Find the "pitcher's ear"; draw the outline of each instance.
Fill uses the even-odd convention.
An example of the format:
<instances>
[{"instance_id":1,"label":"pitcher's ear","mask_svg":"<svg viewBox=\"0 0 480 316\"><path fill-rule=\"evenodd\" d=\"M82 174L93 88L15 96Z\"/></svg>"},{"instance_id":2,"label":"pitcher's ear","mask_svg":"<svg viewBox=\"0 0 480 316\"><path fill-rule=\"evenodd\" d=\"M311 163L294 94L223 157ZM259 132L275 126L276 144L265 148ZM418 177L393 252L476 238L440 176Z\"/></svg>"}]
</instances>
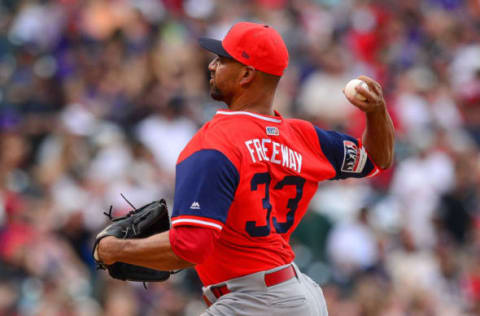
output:
<instances>
[{"instance_id":1,"label":"pitcher's ear","mask_svg":"<svg viewBox=\"0 0 480 316\"><path fill-rule=\"evenodd\" d=\"M242 71L242 74L240 80L240 85L247 85L251 83L254 79L256 75L256 71L254 67L250 66L245 66Z\"/></svg>"}]
</instances>

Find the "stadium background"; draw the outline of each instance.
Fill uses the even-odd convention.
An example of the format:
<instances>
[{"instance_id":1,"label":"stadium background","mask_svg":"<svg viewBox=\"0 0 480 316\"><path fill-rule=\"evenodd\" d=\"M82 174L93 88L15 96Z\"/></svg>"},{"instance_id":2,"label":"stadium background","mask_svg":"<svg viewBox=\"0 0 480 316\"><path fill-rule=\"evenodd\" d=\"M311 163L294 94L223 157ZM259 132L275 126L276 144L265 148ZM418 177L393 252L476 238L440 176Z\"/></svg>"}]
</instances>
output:
<instances>
[{"instance_id":1,"label":"stadium background","mask_svg":"<svg viewBox=\"0 0 480 316\"><path fill-rule=\"evenodd\" d=\"M479 215L480 145L480 0L373 1L359 0L258 0L254 1L168 0L2 0L0 8L0 316L197 315L205 308L200 298L200 285L193 271L183 271L165 284L151 284L146 292L140 284L117 282L96 271L89 251L93 236L106 222L102 213L112 203L118 214L128 211L128 205L119 197L122 192L137 206L162 196L172 202L175 160L182 147L219 105L209 98L207 64L212 56L197 47L196 38L205 35L222 38L232 24L240 20L260 21L274 26L285 38L290 54L290 64L281 82L274 106L285 116L307 118L323 128L340 130L360 137L363 126L362 114L347 103L341 92L346 81L362 73L380 80L397 130L396 165L375 179L322 183L307 215L293 239L298 265L323 286L331 315L393 316L410 315L480 315L480 219Z\"/></svg>"}]
</instances>

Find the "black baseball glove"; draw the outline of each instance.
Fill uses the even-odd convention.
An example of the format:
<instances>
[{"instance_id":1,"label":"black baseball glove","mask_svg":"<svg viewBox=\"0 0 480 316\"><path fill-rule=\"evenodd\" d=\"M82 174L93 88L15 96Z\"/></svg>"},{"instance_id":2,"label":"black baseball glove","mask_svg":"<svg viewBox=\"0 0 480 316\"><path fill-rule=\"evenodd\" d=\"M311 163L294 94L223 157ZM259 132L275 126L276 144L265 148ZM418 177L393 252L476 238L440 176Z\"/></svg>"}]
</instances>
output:
<instances>
[{"instance_id":1,"label":"black baseball glove","mask_svg":"<svg viewBox=\"0 0 480 316\"><path fill-rule=\"evenodd\" d=\"M170 229L170 223L167 206L165 200L161 199L160 201L155 201L143 206L138 209L134 209L125 216L117 218L112 218L111 214L112 206L109 213L105 213L113 222L97 235L93 248L93 256L97 264L97 269L107 269L111 277L122 280L147 282L154 281L164 281L168 279L173 272L167 271L161 271L144 267L121 262L117 262L111 265L106 265L100 261L96 253L97 247L101 239L108 236L112 236L123 239L144 238Z\"/></svg>"}]
</instances>

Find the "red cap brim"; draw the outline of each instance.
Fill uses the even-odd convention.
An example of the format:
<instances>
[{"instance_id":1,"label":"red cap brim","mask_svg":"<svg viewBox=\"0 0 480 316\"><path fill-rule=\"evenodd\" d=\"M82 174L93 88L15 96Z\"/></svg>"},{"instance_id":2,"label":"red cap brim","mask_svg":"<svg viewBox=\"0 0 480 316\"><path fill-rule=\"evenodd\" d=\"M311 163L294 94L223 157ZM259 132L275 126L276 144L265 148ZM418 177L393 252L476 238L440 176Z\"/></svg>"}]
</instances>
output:
<instances>
[{"instance_id":1,"label":"red cap brim","mask_svg":"<svg viewBox=\"0 0 480 316\"><path fill-rule=\"evenodd\" d=\"M233 58L223 47L222 42L218 40L209 38L199 38L198 43L199 41L199 45L205 49L210 51L220 56L231 58Z\"/></svg>"}]
</instances>

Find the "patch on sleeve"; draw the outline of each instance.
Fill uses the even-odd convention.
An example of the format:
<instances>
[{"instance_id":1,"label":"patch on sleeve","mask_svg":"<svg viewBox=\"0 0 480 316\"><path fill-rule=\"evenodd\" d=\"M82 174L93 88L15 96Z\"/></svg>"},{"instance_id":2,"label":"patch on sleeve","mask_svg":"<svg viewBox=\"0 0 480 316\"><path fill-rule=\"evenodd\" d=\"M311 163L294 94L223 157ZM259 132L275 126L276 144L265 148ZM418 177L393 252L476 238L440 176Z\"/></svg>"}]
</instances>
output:
<instances>
[{"instance_id":1,"label":"patch on sleeve","mask_svg":"<svg viewBox=\"0 0 480 316\"><path fill-rule=\"evenodd\" d=\"M344 157L341 169L342 172L353 173L361 173L366 165L367 159L367 153L363 147L359 148L354 142L346 140L343 141L344 149Z\"/></svg>"}]
</instances>

